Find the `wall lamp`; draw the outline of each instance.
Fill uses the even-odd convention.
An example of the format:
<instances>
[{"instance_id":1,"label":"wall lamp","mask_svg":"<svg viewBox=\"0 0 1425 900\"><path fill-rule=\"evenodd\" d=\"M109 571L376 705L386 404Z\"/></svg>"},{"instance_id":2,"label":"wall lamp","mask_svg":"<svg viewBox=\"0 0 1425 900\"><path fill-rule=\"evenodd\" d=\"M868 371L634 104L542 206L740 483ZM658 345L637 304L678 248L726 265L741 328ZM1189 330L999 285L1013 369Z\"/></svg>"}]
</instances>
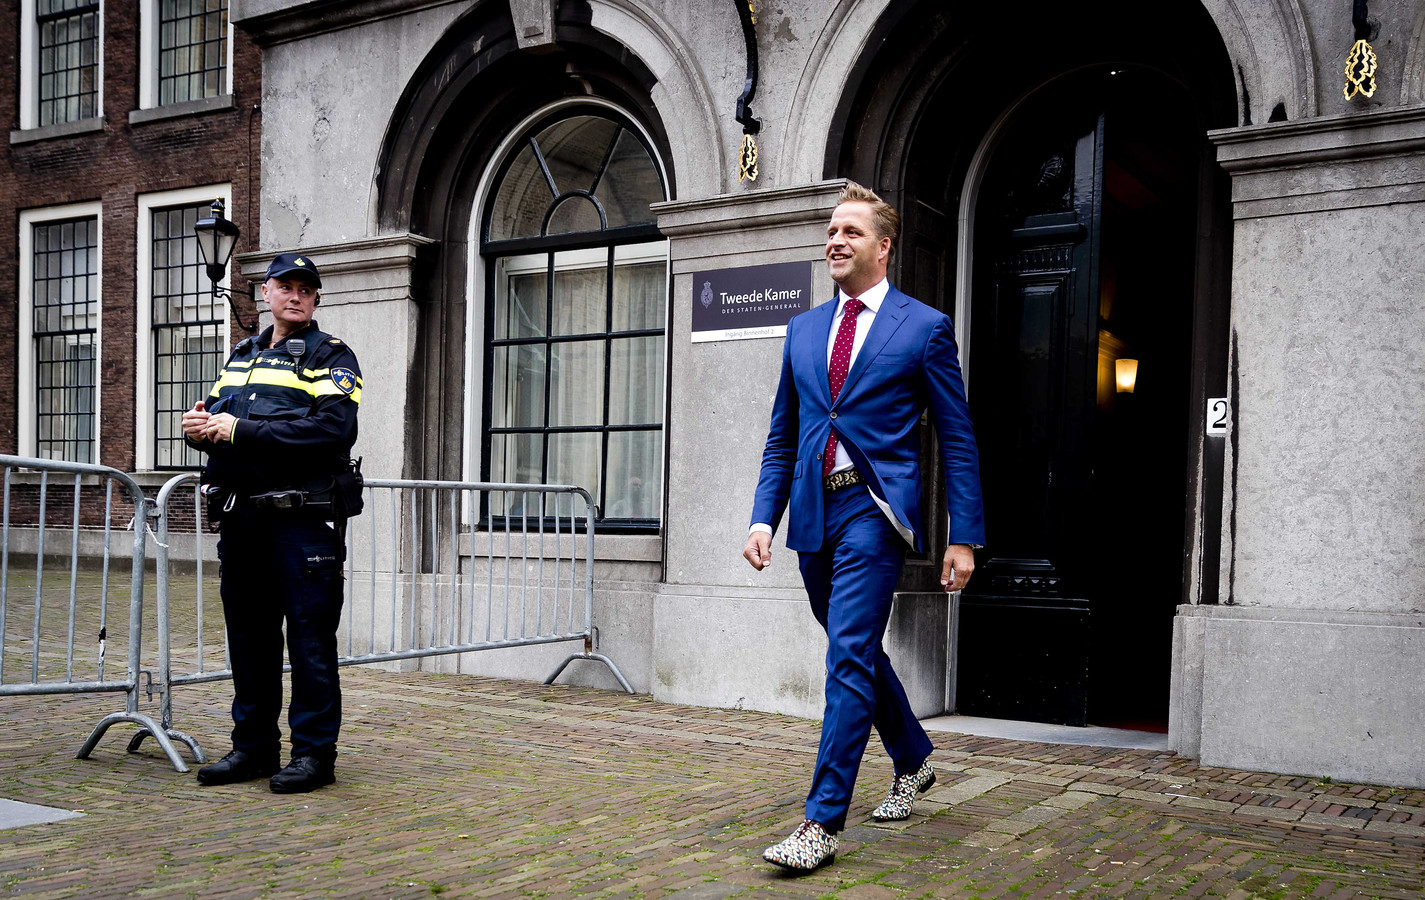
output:
<instances>
[{"instance_id":1,"label":"wall lamp","mask_svg":"<svg viewBox=\"0 0 1425 900\"><path fill-rule=\"evenodd\" d=\"M1118 393L1134 393L1139 363L1138 359L1120 358L1115 361L1115 375Z\"/></svg>"},{"instance_id":2,"label":"wall lamp","mask_svg":"<svg viewBox=\"0 0 1425 900\"><path fill-rule=\"evenodd\" d=\"M240 232L239 226L224 217L225 204L221 198L216 198L210 206L210 215L197 221L194 225L194 231L210 284L214 301L221 297L227 300L232 310L234 318L243 329L250 333L257 332L257 323L248 323L242 319L230 289L218 287L218 283L225 275Z\"/></svg>"}]
</instances>

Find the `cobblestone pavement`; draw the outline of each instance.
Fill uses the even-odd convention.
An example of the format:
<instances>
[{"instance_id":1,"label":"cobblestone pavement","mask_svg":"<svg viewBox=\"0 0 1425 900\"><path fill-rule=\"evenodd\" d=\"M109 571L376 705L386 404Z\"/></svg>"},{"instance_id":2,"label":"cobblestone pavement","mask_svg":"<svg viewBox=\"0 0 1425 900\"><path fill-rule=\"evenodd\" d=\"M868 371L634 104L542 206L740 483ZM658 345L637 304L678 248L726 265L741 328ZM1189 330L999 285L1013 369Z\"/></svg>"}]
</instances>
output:
<instances>
[{"instance_id":1,"label":"cobblestone pavement","mask_svg":"<svg viewBox=\"0 0 1425 900\"><path fill-rule=\"evenodd\" d=\"M118 696L0 698L0 798L84 811L83 818L0 831L0 895L216 897L671 897L712 900L735 896L839 897L851 900L933 897L1420 897L1425 876L1425 793L1210 768L1170 754L1016 742L934 733L939 781L909 821L884 827L867 819L893 774L879 748L869 753L837 862L807 877L789 877L762 863L759 852L799 823L820 723L762 713L677 707L614 692L463 677L347 669L343 673L347 712L337 784L311 795L276 796L262 782L208 789L172 771L149 740L137 755L123 752L132 728L115 727L87 762L71 758L94 721L122 705ZM227 683L179 688L175 721L215 756L226 751Z\"/></svg>"}]
</instances>

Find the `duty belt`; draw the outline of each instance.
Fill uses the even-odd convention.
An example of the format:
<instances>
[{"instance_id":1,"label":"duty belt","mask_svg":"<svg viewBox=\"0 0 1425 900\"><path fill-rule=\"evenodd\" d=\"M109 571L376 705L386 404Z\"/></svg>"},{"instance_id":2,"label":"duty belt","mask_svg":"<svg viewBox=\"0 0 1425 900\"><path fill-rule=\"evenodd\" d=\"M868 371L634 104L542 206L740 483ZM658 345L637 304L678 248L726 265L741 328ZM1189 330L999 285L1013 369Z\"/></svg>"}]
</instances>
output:
<instances>
[{"instance_id":1,"label":"duty belt","mask_svg":"<svg viewBox=\"0 0 1425 900\"><path fill-rule=\"evenodd\" d=\"M308 503L309 492L294 490L286 490L284 491L275 491L253 494L250 499L254 507L259 510L287 510L300 508Z\"/></svg>"},{"instance_id":2,"label":"duty belt","mask_svg":"<svg viewBox=\"0 0 1425 900\"><path fill-rule=\"evenodd\" d=\"M859 471L854 468L836 472L823 478L824 489L829 492L864 483L865 480Z\"/></svg>"}]
</instances>

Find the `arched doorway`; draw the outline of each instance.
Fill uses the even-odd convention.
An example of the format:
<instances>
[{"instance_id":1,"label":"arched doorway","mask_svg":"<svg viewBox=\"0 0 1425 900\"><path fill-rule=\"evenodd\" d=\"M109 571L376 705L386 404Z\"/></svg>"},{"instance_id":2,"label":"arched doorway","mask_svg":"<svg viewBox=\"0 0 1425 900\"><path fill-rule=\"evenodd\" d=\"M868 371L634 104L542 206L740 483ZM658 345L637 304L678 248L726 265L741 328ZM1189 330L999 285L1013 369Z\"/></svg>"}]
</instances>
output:
<instances>
[{"instance_id":1,"label":"arched doorway","mask_svg":"<svg viewBox=\"0 0 1425 900\"><path fill-rule=\"evenodd\" d=\"M969 714L1088 724L1166 725L1171 621L1182 594L1195 216L1194 127L1151 101L1181 89L1149 68L1097 66L1057 80L1036 93L1010 119L977 192L969 341L976 365L972 409L980 442L988 530L995 536L962 603L957 710Z\"/></svg>"},{"instance_id":2,"label":"arched doorway","mask_svg":"<svg viewBox=\"0 0 1425 900\"><path fill-rule=\"evenodd\" d=\"M1175 25L1142 35L1128 7L1107 4L1090 12L1042 6L1014 23L1012 65L1001 41L983 38L1000 26L969 11L947 13L934 4L893 4L882 20L886 43L898 52L862 61L843 111L842 139L826 171L872 183L905 212L904 246L897 283L950 313L957 323L981 454L989 536L972 588L960 600L949 709L967 714L1066 723L1166 728L1173 610L1182 602L1215 602L1221 490L1221 447L1202 441L1204 400L1225 391L1230 230L1225 183L1204 137L1208 128L1236 124L1233 76L1220 38L1200 5L1181 1L1166 12ZM906 590L927 590L936 560L907 565ZM1113 374L1118 360L1139 363L1134 393L1118 392Z\"/></svg>"}]
</instances>

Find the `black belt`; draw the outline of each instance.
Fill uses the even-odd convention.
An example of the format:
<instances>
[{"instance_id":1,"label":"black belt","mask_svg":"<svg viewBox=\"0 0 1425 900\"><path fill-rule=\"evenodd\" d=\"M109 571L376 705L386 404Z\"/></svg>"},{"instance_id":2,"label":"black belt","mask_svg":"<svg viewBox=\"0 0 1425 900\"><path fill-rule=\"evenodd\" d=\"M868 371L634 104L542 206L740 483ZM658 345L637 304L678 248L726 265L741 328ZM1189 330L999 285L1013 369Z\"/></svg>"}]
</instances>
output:
<instances>
[{"instance_id":1,"label":"black belt","mask_svg":"<svg viewBox=\"0 0 1425 900\"><path fill-rule=\"evenodd\" d=\"M864 483L865 480L859 471L853 468L834 473L823 478L824 489L829 492Z\"/></svg>"}]
</instances>

